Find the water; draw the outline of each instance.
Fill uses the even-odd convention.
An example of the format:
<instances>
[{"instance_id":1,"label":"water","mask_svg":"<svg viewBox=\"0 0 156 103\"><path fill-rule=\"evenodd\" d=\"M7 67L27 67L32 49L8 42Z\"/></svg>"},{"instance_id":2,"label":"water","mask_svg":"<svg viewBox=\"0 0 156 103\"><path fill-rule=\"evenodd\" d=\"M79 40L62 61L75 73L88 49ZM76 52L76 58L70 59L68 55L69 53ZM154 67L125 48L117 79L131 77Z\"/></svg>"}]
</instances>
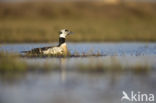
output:
<instances>
[{"instance_id":1,"label":"water","mask_svg":"<svg viewBox=\"0 0 156 103\"><path fill-rule=\"evenodd\" d=\"M147 55L156 55L156 43L68 43L68 47L70 52L73 53L76 51L80 53L84 52L88 52L90 51L95 52L99 52L103 55L111 56L112 55L128 55L132 56ZM43 44L7 44L1 45L0 51L1 50L2 50L10 52L16 52L20 53L21 51L30 50L33 48L39 47L52 46L57 44L55 43L49 44L45 44L41 43Z\"/></svg>"},{"instance_id":2,"label":"water","mask_svg":"<svg viewBox=\"0 0 156 103\"><path fill-rule=\"evenodd\" d=\"M99 52L101 55L105 55L104 56L93 58L95 57L79 58L66 58L65 61L67 66L70 67L80 63L86 63L97 62L102 61L102 62L107 64L111 64L112 58L113 57L123 65L125 65L132 66L137 64L148 65L146 64L153 66L151 67L156 67L156 43L68 43L68 48L72 55L73 54L76 52L80 53L78 54L89 53L95 53ZM55 43L49 44L45 44L41 43L43 44L5 44L1 46L0 50L11 52L20 53L21 51L25 51L30 50L34 48L49 46L54 46L57 44ZM33 64L35 63L44 64L45 62L49 63L53 62L56 63L60 63L60 59L56 58L30 58L32 59L25 58L26 62Z\"/></svg>"},{"instance_id":3,"label":"water","mask_svg":"<svg viewBox=\"0 0 156 103\"><path fill-rule=\"evenodd\" d=\"M68 72L65 74L67 78L63 79L63 74L60 72L51 72L53 73L44 74L38 75L40 74L30 74L32 73L22 76L18 81L16 80L11 82L1 81L0 82L0 95L1 103L121 103L122 91L126 91L129 95L132 90L136 92L140 91L143 93L151 93L156 94L156 89L155 87L156 79L155 73L149 74L151 75L145 74L135 75L132 73L103 73L105 74L90 73Z\"/></svg>"},{"instance_id":4,"label":"water","mask_svg":"<svg viewBox=\"0 0 156 103\"><path fill-rule=\"evenodd\" d=\"M136 93L140 92L143 93L151 93L156 95L156 74L155 76L156 70L156 43L69 43L68 47L72 54L76 51L80 53L92 51L93 52L99 52L105 56L100 57L68 58L63 59L67 68L63 68L59 71L50 71L42 73L43 72L30 72L18 74L11 75L7 78L1 75L0 78L0 103L121 103L121 97L123 96L122 91L125 91L130 97L130 92L133 91ZM95 63L101 61L106 64L111 64L111 58L114 57L124 66L132 66L138 64L138 63L142 65L147 64L153 67L153 69L147 72L141 73L137 73L130 71L118 71L100 73L73 71L69 69L76 69L75 67L81 63ZM9 44L1 45L0 50L11 52L15 52L20 53L20 51L29 50L35 47L41 47L46 46L55 45L55 43L51 44ZM31 64L37 63L42 65L44 62L51 63L56 63L61 64L61 58L23 58L21 59ZM126 99L123 103L129 103ZM154 101L149 103L155 103Z\"/></svg>"}]
</instances>

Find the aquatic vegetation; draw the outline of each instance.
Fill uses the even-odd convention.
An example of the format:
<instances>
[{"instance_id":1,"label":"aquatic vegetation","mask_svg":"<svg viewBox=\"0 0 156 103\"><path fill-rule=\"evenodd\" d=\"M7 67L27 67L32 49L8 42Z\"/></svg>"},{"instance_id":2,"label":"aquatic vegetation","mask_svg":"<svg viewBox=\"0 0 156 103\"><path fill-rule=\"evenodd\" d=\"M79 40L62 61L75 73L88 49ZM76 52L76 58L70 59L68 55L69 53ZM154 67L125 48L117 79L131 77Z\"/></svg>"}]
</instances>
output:
<instances>
[{"instance_id":1,"label":"aquatic vegetation","mask_svg":"<svg viewBox=\"0 0 156 103\"><path fill-rule=\"evenodd\" d=\"M106 72L121 72L132 71L130 72L138 74L142 73L146 73L148 72L153 68L151 68L147 66L138 65L131 67L123 67L123 65L119 63L119 64L114 63L114 64L109 65L102 63L97 63L95 64L89 63L87 64L81 64L77 65L76 69L77 67L78 69L76 70L83 72L95 72L93 73L97 72L101 73Z\"/></svg>"},{"instance_id":2,"label":"aquatic vegetation","mask_svg":"<svg viewBox=\"0 0 156 103\"><path fill-rule=\"evenodd\" d=\"M93 61L91 57L91 59L88 63L84 64L86 63L80 63L74 67L77 68L78 71L85 72L102 72L100 73L107 72L129 72L127 71L138 74L143 73L147 73L151 70L152 70L153 67L148 64L149 63L145 64L141 64L137 63L135 65L131 66L126 65L125 67L122 63L120 63L116 57L117 56L111 56L110 63L111 64L108 64L103 61L95 61L93 58Z\"/></svg>"},{"instance_id":3,"label":"aquatic vegetation","mask_svg":"<svg viewBox=\"0 0 156 103\"><path fill-rule=\"evenodd\" d=\"M9 53L4 52L0 52L0 73L11 73L20 72L35 71L35 72L38 71L43 71L41 72L45 71L54 70L54 69L56 70L59 66L55 64L54 66L53 63L49 64L46 63L46 62L42 65L41 65L37 63L33 64L29 64L24 61L19 54Z\"/></svg>"},{"instance_id":4,"label":"aquatic vegetation","mask_svg":"<svg viewBox=\"0 0 156 103\"><path fill-rule=\"evenodd\" d=\"M129 68L132 69L133 72L137 74L139 74L144 73L142 74L146 73L151 72L149 71L153 68L147 64L144 65L136 64L137 65L133 68Z\"/></svg>"},{"instance_id":5,"label":"aquatic vegetation","mask_svg":"<svg viewBox=\"0 0 156 103\"><path fill-rule=\"evenodd\" d=\"M117 59L117 56L110 56L110 60L109 63L100 59L97 58L101 57L105 57L103 55L98 52L94 54L94 53L92 54L82 53L75 52L74 54L66 57L53 56L49 55L48 56L42 55L34 55L36 56L28 55L30 56L25 55L25 56L17 54L13 54L2 52L0 52L0 73L6 73L25 72L29 72L27 71L34 72L42 72L55 71L59 71L63 69L68 70L84 72L98 72L102 73L107 72L119 72L130 71L134 73L146 73L152 70L152 66L147 63L146 64L142 64L136 63L136 64L132 66L124 65ZM69 59L72 59L79 59L79 62L78 62L73 65L72 66L67 64ZM28 61L32 59L43 59L44 61L37 62L31 63L25 62L27 61L23 59L28 59ZM86 58L90 60L86 62L81 62L81 59L85 59ZM54 62L54 60L58 60L61 62ZM50 59L50 61L46 61L46 59ZM108 58L107 62L109 60ZM126 59L125 60L126 62ZM74 68L76 69L73 69Z\"/></svg>"},{"instance_id":6,"label":"aquatic vegetation","mask_svg":"<svg viewBox=\"0 0 156 103\"><path fill-rule=\"evenodd\" d=\"M98 61L92 60L92 57L90 61L88 61L90 62L86 64L80 63L77 68L78 68L79 71L88 72L101 72L112 71L116 72L114 71L120 71L124 70L122 66L116 59L113 55L110 63L112 64L107 64L102 61Z\"/></svg>"},{"instance_id":7,"label":"aquatic vegetation","mask_svg":"<svg viewBox=\"0 0 156 103\"><path fill-rule=\"evenodd\" d=\"M26 64L20 60L19 55L15 54L11 54L3 52L0 52L0 71L1 73L6 72L22 72L26 70Z\"/></svg>"}]
</instances>

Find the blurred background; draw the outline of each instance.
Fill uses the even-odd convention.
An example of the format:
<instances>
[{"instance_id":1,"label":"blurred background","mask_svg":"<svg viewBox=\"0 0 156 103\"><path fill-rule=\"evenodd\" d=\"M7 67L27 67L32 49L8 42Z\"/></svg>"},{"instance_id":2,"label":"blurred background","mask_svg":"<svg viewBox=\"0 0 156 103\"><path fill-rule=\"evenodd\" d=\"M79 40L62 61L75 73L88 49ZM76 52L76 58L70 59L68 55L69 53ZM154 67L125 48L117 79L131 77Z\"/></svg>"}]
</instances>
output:
<instances>
[{"instance_id":1,"label":"blurred background","mask_svg":"<svg viewBox=\"0 0 156 103\"><path fill-rule=\"evenodd\" d=\"M156 0L0 0L0 103L121 103L122 93L124 91L129 95L133 91L137 94L152 94L156 95L156 40ZM56 45L59 36L58 31L65 28L73 31L75 34L68 37L68 48L72 56L69 56L65 58L61 58L38 55L34 57L21 55L21 51L27 51L35 48ZM134 101L125 101L122 102L129 103ZM155 103L148 101L142 101L146 102Z\"/></svg>"},{"instance_id":2,"label":"blurred background","mask_svg":"<svg viewBox=\"0 0 156 103\"><path fill-rule=\"evenodd\" d=\"M155 14L156 8L156 0L0 0L0 43L7 43L30 42L56 42L58 38L58 31L63 28L67 28L73 31L75 35L70 37L68 41L75 42L103 42L107 41L111 42L122 41L155 41L156 39L156 12Z\"/></svg>"}]
</instances>

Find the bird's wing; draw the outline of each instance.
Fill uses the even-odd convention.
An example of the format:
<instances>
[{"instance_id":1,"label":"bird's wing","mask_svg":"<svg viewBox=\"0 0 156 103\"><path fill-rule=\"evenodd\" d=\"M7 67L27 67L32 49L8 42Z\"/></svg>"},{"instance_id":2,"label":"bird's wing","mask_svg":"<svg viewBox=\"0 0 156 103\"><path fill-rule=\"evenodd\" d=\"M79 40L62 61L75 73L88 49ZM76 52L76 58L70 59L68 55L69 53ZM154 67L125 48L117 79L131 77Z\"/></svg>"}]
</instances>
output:
<instances>
[{"instance_id":1,"label":"bird's wing","mask_svg":"<svg viewBox=\"0 0 156 103\"><path fill-rule=\"evenodd\" d=\"M21 53L36 54L40 54L45 50L46 50L50 48L54 48L51 46L48 47L36 48L33 49L29 51L21 51Z\"/></svg>"}]
</instances>

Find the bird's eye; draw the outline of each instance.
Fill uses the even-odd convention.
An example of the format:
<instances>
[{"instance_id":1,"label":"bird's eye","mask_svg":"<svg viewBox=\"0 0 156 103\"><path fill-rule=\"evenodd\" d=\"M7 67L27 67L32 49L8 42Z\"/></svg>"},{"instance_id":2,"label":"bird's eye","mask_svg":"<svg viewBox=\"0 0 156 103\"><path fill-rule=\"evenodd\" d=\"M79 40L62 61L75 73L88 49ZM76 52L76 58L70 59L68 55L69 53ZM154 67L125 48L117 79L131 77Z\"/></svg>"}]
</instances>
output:
<instances>
[{"instance_id":1,"label":"bird's eye","mask_svg":"<svg viewBox=\"0 0 156 103\"><path fill-rule=\"evenodd\" d=\"M59 34L62 34L62 32L59 32Z\"/></svg>"},{"instance_id":2,"label":"bird's eye","mask_svg":"<svg viewBox=\"0 0 156 103\"><path fill-rule=\"evenodd\" d=\"M66 30L65 28L65 32L68 32L67 28Z\"/></svg>"}]
</instances>

